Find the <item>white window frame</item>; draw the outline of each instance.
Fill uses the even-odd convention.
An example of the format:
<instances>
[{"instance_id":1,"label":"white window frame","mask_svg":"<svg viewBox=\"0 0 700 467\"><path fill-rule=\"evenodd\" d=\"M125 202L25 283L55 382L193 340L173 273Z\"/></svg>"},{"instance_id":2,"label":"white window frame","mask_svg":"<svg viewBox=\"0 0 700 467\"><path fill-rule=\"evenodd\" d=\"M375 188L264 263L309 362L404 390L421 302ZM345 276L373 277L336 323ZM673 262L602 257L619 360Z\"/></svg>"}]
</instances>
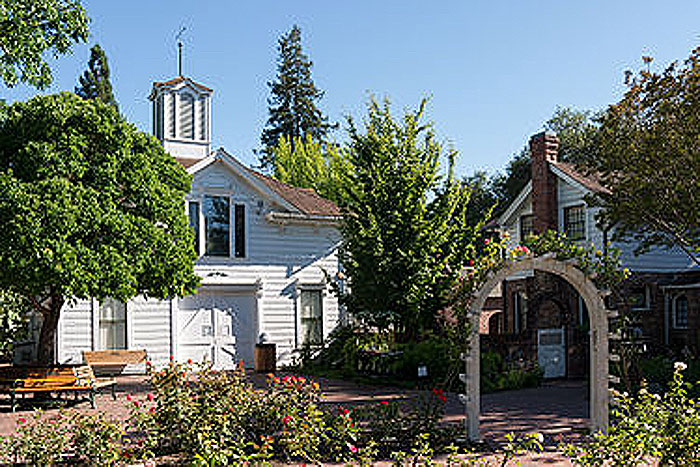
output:
<instances>
[{"instance_id":1,"label":"white window frame","mask_svg":"<svg viewBox=\"0 0 700 467\"><path fill-rule=\"evenodd\" d=\"M589 233L588 216L589 212L588 207L586 203L579 200L575 201L564 204L560 206L559 213L559 232L566 234L566 211L570 208L579 207L583 208L583 237L576 240L568 239L577 242L582 242L588 240Z\"/></svg>"},{"instance_id":2,"label":"white window frame","mask_svg":"<svg viewBox=\"0 0 700 467\"><path fill-rule=\"evenodd\" d=\"M94 350L114 350L106 348L106 342L103 342L102 337L102 307L103 303L98 300L94 300L93 305L93 319L96 324L94 330L95 343L96 343ZM113 349L116 350L128 350L131 346L131 335L130 335L132 327L131 313L129 313L129 301L123 302L124 306L124 349Z\"/></svg>"},{"instance_id":3,"label":"white window frame","mask_svg":"<svg viewBox=\"0 0 700 467\"><path fill-rule=\"evenodd\" d=\"M685 294L681 294L673 298L672 307L672 324L674 329L681 330L687 330L688 328L689 308L690 302ZM678 309L677 308L678 302L681 298L685 299L686 303L686 322L684 325L680 325L677 321L677 313Z\"/></svg>"},{"instance_id":4,"label":"white window frame","mask_svg":"<svg viewBox=\"0 0 700 467\"><path fill-rule=\"evenodd\" d=\"M523 213L518 217L517 226L518 237L520 242L522 243L525 239L522 234L523 227L522 224L522 220L524 217L528 217L532 218L532 233L534 233L534 214L530 212L528 213Z\"/></svg>"},{"instance_id":5,"label":"white window frame","mask_svg":"<svg viewBox=\"0 0 700 467\"><path fill-rule=\"evenodd\" d=\"M326 316L326 299L327 291L326 284L322 283L309 283L305 284L296 284L295 291L295 325L296 329L295 336L296 349L302 348L303 344L301 317L301 296L303 291L318 291L321 295L321 313L322 341L321 346L325 343L327 335Z\"/></svg>"},{"instance_id":6,"label":"white window frame","mask_svg":"<svg viewBox=\"0 0 700 467\"><path fill-rule=\"evenodd\" d=\"M229 193L223 193L215 191L208 191L197 195L186 198L185 208L189 223L189 203L194 202L199 203L199 213L198 217L199 231L199 236L196 240L199 251L199 257L213 260L220 259L225 259L240 262L244 262L249 261L250 255L251 208L249 201L246 199L238 196L234 196ZM206 254L206 224L204 214L204 200L207 196L228 198L229 202L229 256L211 256ZM242 205L244 208L244 225L245 244L244 242L245 255L241 257L235 257L235 205Z\"/></svg>"}]
</instances>

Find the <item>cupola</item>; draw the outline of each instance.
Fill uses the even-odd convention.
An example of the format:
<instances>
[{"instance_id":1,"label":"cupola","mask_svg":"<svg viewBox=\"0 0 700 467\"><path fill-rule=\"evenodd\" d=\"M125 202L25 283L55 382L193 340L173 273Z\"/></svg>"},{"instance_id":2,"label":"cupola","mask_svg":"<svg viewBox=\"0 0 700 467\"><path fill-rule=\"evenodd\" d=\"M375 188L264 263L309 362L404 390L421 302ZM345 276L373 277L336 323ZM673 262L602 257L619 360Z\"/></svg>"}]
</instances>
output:
<instances>
[{"instance_id":1,"label":"cupola","mask_svg":"<svg viewBox=\"0 0 700 467\"><path fill-rule=\"evenodd\" d=\"M152 103L153 133L163 144L165 150L176 158L196 160L209 156L210 150L211 107L210 100L213 90L186 77L179 76L168 81L162 82L155 82L149 97Z\"/></svg>"}]
</instances>

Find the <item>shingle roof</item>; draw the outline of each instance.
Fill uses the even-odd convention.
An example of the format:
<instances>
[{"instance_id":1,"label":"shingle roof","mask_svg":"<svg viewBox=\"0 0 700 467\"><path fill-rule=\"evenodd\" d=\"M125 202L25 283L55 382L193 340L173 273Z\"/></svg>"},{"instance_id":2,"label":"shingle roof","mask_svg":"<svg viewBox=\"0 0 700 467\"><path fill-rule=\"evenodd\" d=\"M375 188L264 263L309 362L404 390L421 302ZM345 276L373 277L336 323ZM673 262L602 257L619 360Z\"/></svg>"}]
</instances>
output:
<instances>
[{"instance_id":1,"label":"shingle roof","mask_svg":"<svg viewBox=\"0 0 700 467\"><path fill-rule=\"evenodd\" d=\"M334 202L322 197L310 188L303 188L295 187L260 173L251 169L246 169L277 194L296 207L305 214L310 215L333 216L338 216L342 213Z\"/></svg>"},{"instance_id":2,"label":"shingle roof","mask_svg":"<svg viewBox=\"0 0 700 467\"><path fill-rule=\"evenodd\" d=\"M565 174L591 191L598 193L610 193L610 191L600 183L600 178L592 173L582 173L574 164L565 162L551 162L549 163L560 170Z\"/></svg>"},{"instance_id":3,"label":"shingle roof","mask_svg":"<svg viewBox=\"0 0 700 467\"><path fill-rule=\"evenodd\" d=\"M339 216L341 212L338 206L333 202L319 195L312 189L295 187L270 177L248 168L244 168L251 174L271 190L298 209L304 214L314 216ZM187 169L201 160L199 159L177 157L176 160Z\"/></svg>"},{"instance_id":4,"label":"shingle roof","mask_svg":"<svg viewBox=\"0 0 700 467\"><path fill-rule=\"evenodd\" d=\"M209 92L213 92L213 90L201 84L195 82L189 78L180 76L174 78L167 81L161 82L154 82L153 85L155 87L159 87L175 85L186 81L204 91Z\"/></svg>"}]
</instances>

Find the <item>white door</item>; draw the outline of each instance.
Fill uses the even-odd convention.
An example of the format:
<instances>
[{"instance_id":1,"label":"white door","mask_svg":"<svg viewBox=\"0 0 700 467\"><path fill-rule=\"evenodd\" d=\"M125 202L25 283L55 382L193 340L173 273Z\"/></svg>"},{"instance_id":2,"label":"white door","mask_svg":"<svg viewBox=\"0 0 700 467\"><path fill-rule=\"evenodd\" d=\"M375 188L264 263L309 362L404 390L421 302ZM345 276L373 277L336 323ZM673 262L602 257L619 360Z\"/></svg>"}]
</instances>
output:
<instances>
[{"instance_id":1,"label":"white door","mask_svg":"<svg viewBox=\"0 0 700 467\"><path fill-rule=\"evenodd\" d=\"M180 301L178 314L177 357L180 362L190 359L196 362L210 361L215 369L233 369L242 360L247 368L253 365L253 351L256 334L255 299L252 295L235 295L200 293Z\"/></svg>"},{"instance_id":2,"label":"white door","mask_svg":"<svg viewBox=\"0 0 700 467\"><path fill-rule=\"evenodd\" d=\"M544 372L544 378L557 378L565 376L566 368L566 353L563 328L556 328L552 329L538 329L538 364Z\"/></svg>"}]
</instances>

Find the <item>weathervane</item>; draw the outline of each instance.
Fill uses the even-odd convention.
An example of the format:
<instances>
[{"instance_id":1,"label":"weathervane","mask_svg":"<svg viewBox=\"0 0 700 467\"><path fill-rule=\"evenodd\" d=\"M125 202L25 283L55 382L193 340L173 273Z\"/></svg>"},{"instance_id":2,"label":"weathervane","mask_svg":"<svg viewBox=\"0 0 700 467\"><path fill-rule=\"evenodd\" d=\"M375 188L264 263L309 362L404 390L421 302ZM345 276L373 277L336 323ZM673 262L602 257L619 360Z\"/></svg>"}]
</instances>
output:
<instances>
[{"instance_id":1,"label":"weathervane","mask_svg":"<svg viewBox=\"0 0 700 467\"><path fill-rule=\"evenodd\" d=\"M176 36L176 40L178 41L178 76L182 76L182 39L181 41L182 36L186 29L186 27L182 26Z\"/></svg>"}]
</instances>

